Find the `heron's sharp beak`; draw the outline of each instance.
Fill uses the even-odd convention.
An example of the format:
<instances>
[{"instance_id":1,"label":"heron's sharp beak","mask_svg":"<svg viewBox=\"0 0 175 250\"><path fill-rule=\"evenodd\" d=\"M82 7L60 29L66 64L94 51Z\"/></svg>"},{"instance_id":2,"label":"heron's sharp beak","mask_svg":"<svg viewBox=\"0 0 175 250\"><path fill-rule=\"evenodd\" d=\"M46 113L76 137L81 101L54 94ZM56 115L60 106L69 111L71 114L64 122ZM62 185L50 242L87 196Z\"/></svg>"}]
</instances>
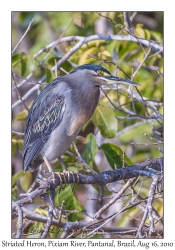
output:
<instances>
[{"instance_id":1,"label":"heron's sharp beak","mask_svg":"<svg viewBox=\"0 0 175 250\"><path fill-rule=\"evenodd\" d=\"M113 76L114 75L109 75L111 76L103 76L100 78L106 80L107 85L108 84L117 83L122 84L126 84L136 86L141 86L141 85L135 82L125 79Z\"/></svg>"}]
</instances>

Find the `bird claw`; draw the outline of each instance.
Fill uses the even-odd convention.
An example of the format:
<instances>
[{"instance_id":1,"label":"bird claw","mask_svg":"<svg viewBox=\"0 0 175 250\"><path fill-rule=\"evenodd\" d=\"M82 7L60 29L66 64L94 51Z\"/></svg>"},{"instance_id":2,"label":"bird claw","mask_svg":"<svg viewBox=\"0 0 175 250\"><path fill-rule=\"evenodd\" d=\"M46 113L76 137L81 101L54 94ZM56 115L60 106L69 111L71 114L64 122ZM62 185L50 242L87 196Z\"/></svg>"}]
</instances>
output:
<instances>
[{"instance_id":1,"label":"bird claw","mask_svg":"<svg viewBox=\"0 0 175 250\"><path fill-rule=\"evenodd\" d=\"M66 187L66 184L70 184L71 178L71 174L72 176L73 184L72 188L72 192L73 192L75 183L78 184L79 184L79 177L78 173L73 172L71 171L67 171L65 170L61 173L54 173L58 175L60 181L60 185L59 192L61 191L62 184L64 183ZM75 180L75 176L76 174L76 178ZM63 180L64 178L64 182Z\"/></svg>"},{"instance_id":2,"label":"bird claw","mask_svg":"<svg viewBox=\"0 0 175 250\"><path fill-rule=\"evenodd\" d=\"M60 182L60 187L58 191L59 194L61 191L62 186L63 182L62 181L62 177L61 173L57 172L59 173L55 173L58 175Z\"/></svg>"},{"instance_id":3,"label":"bird claw","mask_svg":"<svg viewBox=\"0 0 175 250\"><path fill-rule=\"evenodd\" d=\"M56 181L55 174L54 172L50 172L52 173L53 181L54 185Z\"/></svg>"}]
</instances>

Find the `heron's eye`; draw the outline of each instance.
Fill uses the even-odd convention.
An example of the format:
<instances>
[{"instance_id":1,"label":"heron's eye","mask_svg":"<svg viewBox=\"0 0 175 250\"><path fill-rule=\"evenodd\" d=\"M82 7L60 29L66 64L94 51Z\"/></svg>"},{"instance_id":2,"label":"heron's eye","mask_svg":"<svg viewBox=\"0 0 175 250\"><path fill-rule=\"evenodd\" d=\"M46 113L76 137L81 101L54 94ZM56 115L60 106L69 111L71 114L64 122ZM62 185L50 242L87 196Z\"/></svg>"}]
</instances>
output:
<instances>
[{"instance_id":1,"label":"heron's eye","mask_svg":"<svg viewBox=\"0 0 175 250\"><path fill-rule=\"evenodd\" d=\"M104 74L103 71L99 70L98 69L97 74L100 76Z\"/></svg>"}]
</instances>

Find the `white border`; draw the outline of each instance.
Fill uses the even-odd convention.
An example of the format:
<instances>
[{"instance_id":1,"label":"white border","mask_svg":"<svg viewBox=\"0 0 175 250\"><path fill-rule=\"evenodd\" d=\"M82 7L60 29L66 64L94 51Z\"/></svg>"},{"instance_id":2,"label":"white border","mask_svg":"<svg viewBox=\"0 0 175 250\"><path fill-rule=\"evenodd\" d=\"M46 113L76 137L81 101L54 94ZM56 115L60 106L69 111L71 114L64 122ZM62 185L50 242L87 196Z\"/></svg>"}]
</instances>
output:
<instances>
[{"instance_id":1,"label":"white border","mask_svg":"<svg viewBox=\"0 0 175 250\"><path fill-rule=\"evenodd\" d=\"M173 1L156 1L151 0L143 1L138 0L120 1L115 0L105 1L81 1L77 2L69 0L63 1L36 1L30 0L30 2L15 0L13 1L1 1L0 30L1 66L0 68L1 75L0 107L0 113L1 117L0 128L1 133L0 138L1 142L0 147L1 162L0 167L1 174L0 185L1 199L0 212L1 216L0 225L0 236L1 240L6 240L11 241L11 188L11 161L10 157L11 137L10 130L11 132L11 67L11 11L48 11L48 9L62 11L96 11L94 10L103 11L115 11L131 11L135 10L140 11L164 11L164 34L165 48L164 52L165 58L165 78L164 82L165 102L165 176L165 199L164 203L165 215L165 238L160 242L174 242L174 247L175 247L174 224L174 202L175 180L174 151L175 145L174 141L175 137L175 113L174 109L175 103L175 83L174 76L175 72L174 51L175 39L174 30L175 18ZM133 249L130 247L120 248L121 249ZM19 248L23 250L27 248ZM155 249L151 247L150 249Z\"/></svg>"}]
</instances>

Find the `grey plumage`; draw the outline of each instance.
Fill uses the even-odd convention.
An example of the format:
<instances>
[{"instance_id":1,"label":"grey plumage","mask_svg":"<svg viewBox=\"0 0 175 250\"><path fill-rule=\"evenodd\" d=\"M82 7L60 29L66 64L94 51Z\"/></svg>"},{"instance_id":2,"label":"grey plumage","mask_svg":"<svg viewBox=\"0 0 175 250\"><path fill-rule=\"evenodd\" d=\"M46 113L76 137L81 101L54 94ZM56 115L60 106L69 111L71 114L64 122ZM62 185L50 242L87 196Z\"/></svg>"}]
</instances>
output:
<instances>
[{"instance_id":1,"label":"grey plumage","mask_svg":"<svg viewBox=\"0 0 175 250\"><path fill-rule=\"evenodd\" d=\"M64 154L83 126L91 117L98 103L100 92L99 86L107 81L111 80L120 82L122 80L126 83L137 85L136 83L120 78L112 76L106 69L98 65L87 64L79 67L71 73L65 76L57 78L45 87L33 103L29 111L26 121L23 152L24 170L29 169L32 173L43 161L43 155L50 161L54 160ZM103 72L109 75L107 76L103 76Z\"/></svg>"}]
</instances>

